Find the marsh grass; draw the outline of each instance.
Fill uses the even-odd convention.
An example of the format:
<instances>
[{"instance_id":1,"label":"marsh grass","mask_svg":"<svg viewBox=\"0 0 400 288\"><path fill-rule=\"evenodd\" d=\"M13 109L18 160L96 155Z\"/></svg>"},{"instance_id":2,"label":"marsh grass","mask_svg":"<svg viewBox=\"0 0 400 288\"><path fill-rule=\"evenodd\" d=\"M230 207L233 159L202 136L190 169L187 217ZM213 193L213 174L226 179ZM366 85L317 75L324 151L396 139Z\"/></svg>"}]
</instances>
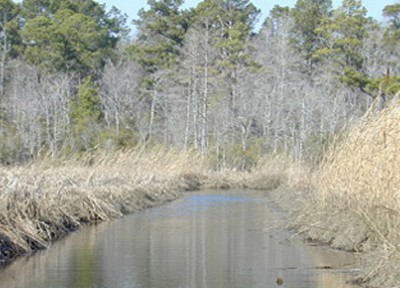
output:
<instances>
[{"instance_id":1,"label":"marsh grass","mask_svg":"<svg viewBox=\"0 0 400 288\"><path fill-rule=\"evenodd\" d=\"M0 262L5 263L20 255L45 248L53 241L85 224L118 218L126 214L178 198L182 191L190 191L202 189L226 189L247 188L269 190L277 187L287 180L288 159L279 156L267 157L261 160L252 172L233 168L217 171L211 168L211 160L193 151L180 151L170 150L160 147L154 147L150 150L138 148L130 151L98 152L57 160L45 160L18 167L0 168Z\"/></svg>"},{"instance_id":2,"label":"marsh grass","mask_svg":"<svg viewBox=\"0 0 400 288\"><path fill-rule=\"evenodd\" d=\"M313 173L308 188L303 190L304 194L301 205L295 214L293 223L299 232L303 233L311 240L322 242L338 248L355 251L362 252L365 269L359 280L373 287L394 287L400 283L400 278L395 275L400 275L400 129L400 101L396 98L385 109L378 112L373 108L363 117L358 125L348 131L346 136L337 141L319 168Z\"/></svg>"},{"instance_id":3,"label":"marsh grass","mask_svg":"<svg viewBox=\"0 0 400 288\"><path fill-rule=\"evenodd\" d=\"M117 218L125 214L156 205L177 198L182 190L189 190L199 188L200 180L207 173L207 169L201 157L196 152L181 152L160 148L156 148L151 151L136 150L111 153L93 153L71 159L65 159L56 161L43 161L22 167L6 168L0 168L0 261L6 262L19 255L47 247L52 241L85 224Z\"/></svg>"},{"instance_id":4,"label":"marsh grass","mask_svg":"<svg viewBox=\"0 0 400 288\"><path fill-rule=\"evenodd\" d=\"M0 168L0 261L5 263L20 255L48 247L51 242L88 223L114 219L126 214L176 199L182 192L203 189L232 189L245 188L274 191L268 193L277 200L282 208L291 213L291 225L311 240L328 244L337 248L361 252L365 255L364 271L359 281L377 287L389 287L400 282L397 278L400 266L400 216L400 175L400 151L398 151L400 138L400 108L395 101L385 110L378 113L368 113L358 126L345 133L333 145L322 164L317 168L295 161L289 157L281 155L270 155L260 159L252 170L242 170L237 167L221 170L212 169L211 160L193 151L176 151L154 146L152 150L140 149L125 151L91 153L66 159L45 160L20 167Z\"/></svg>"},{"instance_id":5,"label":"marsh grass","mask_svg":"<svg viewBox=\"0 0 400 288\"><path fill-rule=\"evenodd\" d=\"M235 167L219 170L209 169L208 176L204 179L203 188L210 189L236 189L243 188L241 189L263 190L267 191L275 189L282 185L287 183L294 176L292 172L296 170L291 158L283 155L265 155L264 157L260 158L252 169L243 170L237 167ZM296 182L300 182L298 175L296 175Z\"/></svg>"}]
</instances>

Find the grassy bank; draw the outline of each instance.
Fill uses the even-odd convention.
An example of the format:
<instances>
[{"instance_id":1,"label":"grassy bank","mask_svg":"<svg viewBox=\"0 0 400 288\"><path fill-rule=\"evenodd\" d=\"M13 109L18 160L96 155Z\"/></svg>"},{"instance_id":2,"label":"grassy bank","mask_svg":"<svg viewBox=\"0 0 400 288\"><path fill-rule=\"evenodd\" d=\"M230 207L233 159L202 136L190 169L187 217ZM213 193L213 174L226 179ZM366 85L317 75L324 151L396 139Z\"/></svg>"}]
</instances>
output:
<instances>
[{"instance_id":1,"label":"grassy bank","mask_svg":"<svg viewBox=\"0 0 400 288\"><path fill-rule=\"evenodd\" d=\"M22 166L0 168L0 263L7 263L19 256L47 247L50 243L85 224L118 218L123 215L173 200L179 197L182 191L217 188L225 189L234 188L274 188L280 185L281 178L276 169L280 161L276 161L273 169L268 168L268 177L263 177L266 168L259 173L242 172L232 169L217 171L210 168L209 161L193 151L186 152L161 149L141 150L140 149L124 152L88 154L77 158L54 161L42 161Z\"/></svg>"},{"instance_id":2,"label":"grassy bank","mask_svg":"<svg viewBox=\"0 0 400 288\"><path fill-rule=\"evenodd\" d=\"M362 255L363 261L360 265L362 269L359 282L369 287L398 287L400 280L400 137L400 103L396 101L382 111L368 113L357 126L349 131L339 140L325 157L324 162L310 174L305 184L298 188L288 187L293 192L278 196L285 199L281 203L292 203L287 209L292 210L291 225L310 240L317 241L337 248L358 252Z\"/></svg>"},{"instance_id":3,"label":"grassy bank","mask_svg":"<svg viewBox=\"0 0 400 288\"><path fill-rule=\"evenodd\" d=\"M129 213L175 199L179 196L182 190L196 189L199 184L199 178L207 172L200 157L196 154L191 152L184 153L160 149L147 152L138 150L104 155L100 153L75 159L55 162L45 161L22 167L0 168L0 260L4 263L18 256L39 249L46 248L50 242L79 227L84 224L116 218Z\"/></svg>"}]
</instances>

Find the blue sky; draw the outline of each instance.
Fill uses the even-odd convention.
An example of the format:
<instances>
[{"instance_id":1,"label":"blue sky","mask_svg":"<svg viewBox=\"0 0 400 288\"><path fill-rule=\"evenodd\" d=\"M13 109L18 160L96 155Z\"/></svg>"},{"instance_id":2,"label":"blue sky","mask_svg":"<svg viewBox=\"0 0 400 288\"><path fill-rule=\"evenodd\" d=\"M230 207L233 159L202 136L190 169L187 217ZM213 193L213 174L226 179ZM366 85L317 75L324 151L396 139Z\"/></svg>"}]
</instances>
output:
<instances>
[{"instance_id":1,"label":"blue sky","mask_svg":"<svg viewBox=\"0 0 400 288\"><path fill-rule=\"evenodd\" d=\"M131 20L137 17L137 13L140 8L146 7L147 0L97 0L101 3L106 3L108 8L115 6L119 9L124 13L128 14ZM252 0L252 3L260 9L263 13L260 19L261 24L268 13L275 5L277 5L293 7L297 0ZM368 10L368 16L374 17L375 19L382 20L382 9L387 5L396 3L399 0L364 0L363 4ZM186 0L184 7L195 7L202 0ZM335 7L339 6L341 2L340 0L333 0L334 6Z\"/></svg>"}]
</instances>

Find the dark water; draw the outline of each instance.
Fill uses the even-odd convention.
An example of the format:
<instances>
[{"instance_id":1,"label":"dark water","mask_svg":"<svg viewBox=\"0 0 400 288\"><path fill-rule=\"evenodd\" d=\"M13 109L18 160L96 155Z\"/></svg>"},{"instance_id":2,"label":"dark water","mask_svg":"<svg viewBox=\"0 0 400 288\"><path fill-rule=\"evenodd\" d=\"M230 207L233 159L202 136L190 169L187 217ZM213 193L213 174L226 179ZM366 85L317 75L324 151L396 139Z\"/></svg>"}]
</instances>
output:
<instances>
[{"instance_id":1,"label":"dark water","mask_svg":"<svg viewBox=\"0 0 400 288\"><path fill-rule=\"evenodd\" d=\"M310 288L336 288L349 287L346 282L352 275L345 271L354 260L350 255L307 245L279 227L282 216L269 200L256 192L209 191L199 193L187 194L184 198L164 206L135 214L116 221L85 228L56 243L48 250L20 259L0 273L0 287L90 288L108 287L113 288L177 288L181 287L218 288L259 288L278 287L276 281L279 276L283 279L283 287Z\"/></svg>"}]
</instances>

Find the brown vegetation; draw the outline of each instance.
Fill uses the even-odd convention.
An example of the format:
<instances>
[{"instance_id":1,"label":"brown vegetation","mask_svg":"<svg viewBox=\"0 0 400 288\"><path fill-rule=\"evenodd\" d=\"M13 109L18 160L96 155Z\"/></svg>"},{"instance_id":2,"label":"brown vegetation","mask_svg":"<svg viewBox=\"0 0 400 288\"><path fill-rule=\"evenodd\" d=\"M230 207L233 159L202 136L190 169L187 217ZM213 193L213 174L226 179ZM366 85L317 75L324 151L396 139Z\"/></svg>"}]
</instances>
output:
<instances>
[{"instance_id":1,"label":"brown vegetation","mask_svg":"<svg viewBox=\"0 0 400 288\"><path fill-rule=\"evenodd\" d=\"M18 256L45 248L53 241L85 224L118 218L125 214L130 213L175 199L181 195L181 191L218 188L222 189L239 188L273 189L280 185L283 178L280 170L284 162L280 159L273 158L260 162L256 173L245 172L232 169L217 171L210 169L209 161L194 151L186 152L154 148L149 151L137 149L131 151L108 153L98 152L71 159L42 161L23 166L0 168L0 262L6 263Z\"/></svg>"},{"instance_id":2,"label":"brown vegetation","mask_svg":"<svg viewBox=\"0 0 400 288\"><path fill-rule=\"evenodd\" d=\"M223 189L236 188L273 189L280 185L283 176L281 168L285 165L283 159L271 158L260 162L256 173L227 169L220 171L211 170L208 161L193 151L184 152L154 147L151 151L138 149L130 151L109 153L101 152L89 154L76 158L53 161L42 161L23 166L0 168L0 262L6 263L18 256L40 249L46 248L52 241L85 224L117 218L129 213L175 199L180 196L180 191L191 191L203 188L218 188Z\"/></svg>"},{"instance_id":3,"label":"brown vegetation","mask_svg":"<svg viewBox=\"0 0 400 288\"><path fill-rule=\"evenodd\" d=\"M400 281L399 275L400 267L400 196L399 192L400 182L400 124L400 108L399 101L395 100L384 110L376 112L372 109L360 122L357 126L349 131L346 136L337 141L330 153L326 157L320 168L314 172L308 186L304 188L301 197L297 197L299 205L295 211L292 224L309 239L325 243L337 248L360 252L364 255L363 272L359 280L373 287L395 287Z\"/></svg>"},{"instance_id":4,"label":"brown vegetation","mask_svg":"<svg viewBox=\"0 0 400 288\"><path fill-rule=\"evenodd\" d=\"M128 213L135 211L177 198L182 190L194 189L198 188L189 175L204 175L202 160L196 153L168 151L161 149L154 149L150 152L136 150L105 155L100 153L88 155L79 159L71 159L55 163L45 161L22 167L0 168L0 261L6 262L19 255L47 247L51 241L84 224L116 218Z\"/></svg>"}]
</instances>

